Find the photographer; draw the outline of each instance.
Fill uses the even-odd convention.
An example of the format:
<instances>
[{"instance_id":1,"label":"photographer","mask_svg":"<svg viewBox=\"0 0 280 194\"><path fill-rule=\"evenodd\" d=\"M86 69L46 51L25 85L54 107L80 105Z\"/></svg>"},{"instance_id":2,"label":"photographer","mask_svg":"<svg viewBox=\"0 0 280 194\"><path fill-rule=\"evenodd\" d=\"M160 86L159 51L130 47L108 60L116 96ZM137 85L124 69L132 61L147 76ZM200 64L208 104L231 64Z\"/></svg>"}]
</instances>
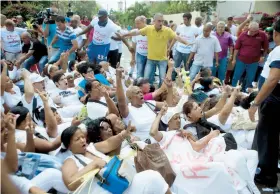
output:
<instances>
[{"instance_id":1,"label":"photographer","mask_svg":"<svg viewBox=\"0 0 280 194\"><path fill-rule=\"evenodd\" d=\"M47 45L49 49L48 51L49 55L49 58L56 53L59 49L58 42L57 42L50 47L49 47L53 39L56 34L56 30L57 24L56 26L55 20L57 16L58 12L58 9L56 8L50 8L50 18L45 18L45 19L42 26L44 34L44 38L48 39L47 40Z\"/></svg>"}]
</instances>

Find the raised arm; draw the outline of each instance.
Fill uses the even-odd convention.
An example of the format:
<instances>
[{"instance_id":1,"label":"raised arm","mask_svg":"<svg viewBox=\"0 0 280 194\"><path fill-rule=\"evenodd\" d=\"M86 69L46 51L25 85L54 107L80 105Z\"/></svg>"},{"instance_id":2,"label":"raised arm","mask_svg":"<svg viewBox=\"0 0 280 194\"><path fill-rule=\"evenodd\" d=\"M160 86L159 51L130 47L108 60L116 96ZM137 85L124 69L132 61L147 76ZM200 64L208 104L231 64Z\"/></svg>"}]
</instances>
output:
<instances>
[{"instance_id":1,"label":"raised arm","mask_svg":"<svg viewBox=\"0 0 280 194\"><path fill-rule=\"evenodd\" d=\"M160 142L161 141L163 137L162 133L158 130L161 118L166 112L168 108L167 104L165 103L158 114L151 127L150 132L150 136L151 136L158 142Z\"/></svg>"},{"instance_id":2,"label":"raised arm","mask_svg":"<svg viewBox=\"0 0 280 194\"><path fill-rule=\"evenodd\" d=\"M246 25L247 23L252 21L253 19L252 15L250 13L247 17L247 19L238 26L237 29L236 35L240 34L242 30Z\"/></svg>"},{"instance_id":3,"label":"raised arm","mask_svg":"<svg viewBox=\"0 0 280 194\"><path fill-rule=\"evenodd\" d=\"M37 89L37 92L40 96L41 100L42 98L43 103L45 116L45 120L47 132L50 137L57 137L57 122L54 114L49 105L48 101L48 97L46 93L47 92L39 92Z\"/></svg>"},{"instance_id":4,"label":"raised arm","mask_svg":"<svg viewBox=\"0 0 280 194\"><path fill-rule=\"evenodd\" d=\"M220 99L216 105L216 106L209 110L210 111L205 112L205 117L206 119L212 117L214 115L215 115L220 112L225 104L228 97L230 93L230 89L231 90L229 86L224 86L222 95Z\"/></svg>"},{"instance_id":5,"label":"raised arm","mask_svg":"<svg viewBox=\"0 0 280 194\"><path fill-rule=\"evenodd\" d=\"M3 120L5 124L8 129L7 147L6 151L6 155L4 159L8 168L7 169L8 172L13 174L14 173L18 170L18 160L15 136L16 120L17 119L16 115L14 115L10 113L6 114L8 115L5 115Z\"/></svg>"},{"instance_id":6,"label":"raised arm","mask_svg":"<svg viewBox=\"0 0 280 194\"><path fill-rule=\"evenodd\" d=\"M108 114L114 114L118 116L120 116L119 113L119 112L113 100L111 99L107 90L105 87L101 86L100 89L100 90L105 98L106 102L108 106L108 110L109 110Z\"/></svg>"},{"instance_id":7,"label":"raised arm","mask_svg":"<svg viewBox=\"0 0 280 194\"><path fill-rule=\"evenodd\" d=\"M116 70L116 93L118 105L120 113L123 118L126 118L128 116L129 112L128 106L126 102L126 97L124 93L122 82L122 69L117 68L119 69Z\"/></svg>"},{"instance_id":8,"label":"raised arm","mask_svg":"<svg viewBox=\"0 0 280 194\"><path fill-rule=\"evenodd\" d=\"M22 75L22 76L24 80L24 96L27 103L30 103L32 100L35 92L34 91L33 85L32 84L29 78L29 72L27 70L23 70Z\"/></svg>"}]
</instances>

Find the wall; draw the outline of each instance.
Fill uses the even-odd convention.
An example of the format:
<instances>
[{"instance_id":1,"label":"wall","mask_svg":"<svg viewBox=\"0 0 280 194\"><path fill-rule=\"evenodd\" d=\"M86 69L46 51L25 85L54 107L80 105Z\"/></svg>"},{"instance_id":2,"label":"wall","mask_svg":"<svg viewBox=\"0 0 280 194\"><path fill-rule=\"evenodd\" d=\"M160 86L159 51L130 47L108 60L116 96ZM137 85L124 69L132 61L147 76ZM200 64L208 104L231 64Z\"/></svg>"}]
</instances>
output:
<instances>
[{"instance_id":1,"label":"wall","mask_svg":"<svg viewBox=\"0 0 280 194\"><path fill-rule=\"evenodd\" d=\"M255 6L255 2L254 0L248 1L224 1L218 0L217 5L216 12L219 18L223 20L230 16L240 16L244 13L248 13L251 5L251 11L253 11Z\"/></svg>"},{"instance_id":2,"label":"wall","mask_svg":"<svg viewBox=\"0 0 280 194\"><path fill-rule=\"evenodd\" d=\"M254 9L255 12L260 12L258 11L270 14L275 14L275 13L280 11L280 1L256 1Z\"/></svg>"}]
</instances>

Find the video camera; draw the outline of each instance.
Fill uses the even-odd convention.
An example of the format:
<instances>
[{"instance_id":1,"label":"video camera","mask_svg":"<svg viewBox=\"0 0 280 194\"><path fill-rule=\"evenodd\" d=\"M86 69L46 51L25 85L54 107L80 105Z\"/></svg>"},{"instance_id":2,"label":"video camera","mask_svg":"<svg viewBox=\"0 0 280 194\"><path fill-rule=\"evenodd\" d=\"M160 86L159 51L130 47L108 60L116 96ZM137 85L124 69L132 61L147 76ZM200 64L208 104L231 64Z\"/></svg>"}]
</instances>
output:
<instances>
[{"instance_id":1,"label":"video camera","mask_svg":"<svg viewBox=\"0 0 280 194\"><path fill-rule=\"evenodd\" d=\"M34 19L31 21L33 28L37 28L36 24L37 25L42 25L44 21L45 24L54 24L55 22L55 20L50 20L51 15L52 16L56 16L57 14L53 12L51 8L46 8L46 10L42 11L41 11L35 15Z\"/></svg>"}]
</instances>

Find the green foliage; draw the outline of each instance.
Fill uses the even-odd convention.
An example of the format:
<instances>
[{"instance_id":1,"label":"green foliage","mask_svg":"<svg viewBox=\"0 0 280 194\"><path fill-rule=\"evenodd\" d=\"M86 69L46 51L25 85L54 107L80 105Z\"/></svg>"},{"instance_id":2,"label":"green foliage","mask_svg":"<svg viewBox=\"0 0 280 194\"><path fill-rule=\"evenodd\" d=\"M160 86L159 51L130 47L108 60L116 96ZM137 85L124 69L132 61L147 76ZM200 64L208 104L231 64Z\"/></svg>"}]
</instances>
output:
<instances>
[{"instance_id":1,"label":"green foliage","mask_svg":"<svg viewBox=\"0 0 280 194\"><path fill-rule=\"evenodd\" d=\"M130 7L125 11L127 12L119 12L111 10L110 13L110 14L115 16L117 20L118 21L123 25L134 25L134 21L137 16L139 16L143 15L149 18L151 16L150 14L149 7L148 5L144 3L140 3L136 2L134 6Z\"/></svg>"},{"instance_id":2,"label":"green foliage","mask_svg":"<svg viewBox=\"0 0 280 194\"><path fill-rule=\"evenodd\" d=\"M33 18L33 16L41 10L41 6L39 6L36 4L32 2L23 2L25 3L11 4L7 5L3 10L1 7L1 12L9 18L11 18L15 16L20 15L22 16L24 20L28 20L32 18Z\"/></svg>"},{"instance_id":3,"label":"green foliage","mask_svg":"<svg viewBox=\"0 0 280 194\"><path fill-rule=\"evenodd\" d=\"M190 5L191 11L197 11L206 12L210 12L214 10L216 8L217 4L217 0L213 1L212 1L196 0L194 1L192 1Z\"/></svg>"}]
</instances>

